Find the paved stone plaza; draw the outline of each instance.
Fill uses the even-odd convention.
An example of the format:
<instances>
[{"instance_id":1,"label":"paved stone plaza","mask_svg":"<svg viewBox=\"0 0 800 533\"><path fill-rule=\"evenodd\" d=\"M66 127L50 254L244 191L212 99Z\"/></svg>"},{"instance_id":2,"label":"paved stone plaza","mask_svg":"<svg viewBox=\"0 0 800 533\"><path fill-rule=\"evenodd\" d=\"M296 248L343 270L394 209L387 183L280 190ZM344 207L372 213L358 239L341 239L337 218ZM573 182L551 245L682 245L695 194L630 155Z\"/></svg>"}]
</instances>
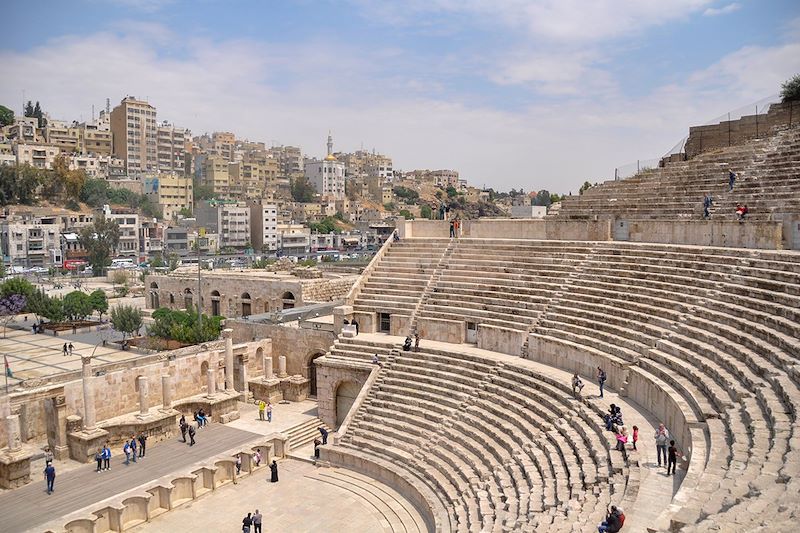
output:
<instances>
[{"instance_id":1,"label":"paved stone plaza","mask_svg":"<svg viewBox=\"0 0 800 533\"><path fill-rule=\"evenodd\" d=\"M35 378L42 378L69 371L81 370L81 356L90 356L94 352L94 361L98 364L122 361L138 357L136 352L119 350L110 345L104 346L82 342L69 335L62 335L55 337L50 334L33 334L28 330L7 329L5 338L0 338L0 354L6 355L14 377L9 378L9 385L13 386L26 379ZM71 356L63 356L63 344L71 342L74 348Z\"/></svg>"}]
</instances>

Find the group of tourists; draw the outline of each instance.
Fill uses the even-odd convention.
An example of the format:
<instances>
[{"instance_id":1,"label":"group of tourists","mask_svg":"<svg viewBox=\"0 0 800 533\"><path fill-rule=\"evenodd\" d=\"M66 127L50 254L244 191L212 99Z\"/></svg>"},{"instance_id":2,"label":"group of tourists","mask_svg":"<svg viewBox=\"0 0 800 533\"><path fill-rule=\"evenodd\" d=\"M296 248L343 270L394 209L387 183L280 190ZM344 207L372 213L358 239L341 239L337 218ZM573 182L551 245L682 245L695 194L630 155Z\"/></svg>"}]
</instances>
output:
<instances>
[{"instance_id":1,"label":"group of tourists","mask_svg":"<svg viewBox=\"0 0 800 533\"><path fill-rule=\"evenodd\" d=\"M141 458L145 457L147 436L145 432L142 432L138 437L134 436L131 436L130 440L126 440L123 446L123 452L125 453L126 459L124 464L128 465L131 461L135 463L137 462L137 457ZM103 457L98 458L96 454L96 459L98 462L98 473L102 458ZM110 449L107 454L110 461Z\"/></svg>"},{"instance_id":2,"label":"group of tourists","mask_svg":"<svg viewBox=\"0 0 800 533\"><path fill-rule=\"evenodd\" d=\"M263 517L257 508L254 513L248 513L246 517L242 520L242 529L243 533L250 533L251 525L253 528L253 533L261 533L262 521Z\"/></svg>"},{"instance_id":3,"label":"group of tourists","mask_svg":"<svg viewBox=\"0 0 800 533\"><path fill-rule=\"evenodd\" d=\"M456 238L460 236L461 224L461 220L457 218L450 221L449 226L450 238Z\"/></svg>"},{"instance_id":4,"label":"group of tourists","mask_svg":"<svg viewBox=\"0 0 800 533\"><path fill-rule=\"evenodd\" d=\"M420 336L416 331L413 336L413 342L412 340L412 336L410 335L405 338L402 349L405 351L410 351L412 347L412 341L413 343L414 351L418 353L419 349Z\"/></svg>"},{"instance_id":5,"label":"group of tourists","mask_svg":"<svg viewBox=\"0 0 800 533\"><path fill-rule=\"evenodd\" d=\"M656 443L658 466L662 466L662 455L667 469L667 475L675 475L678 451L674 440L671 439L669 432L662 423L655 432L654 438Z\"/></svg>"},{"instance_id":6,"label":"group of tourists","mask_svg":"<svg viewBox=\"0 0 800 533\"><path fill-rule=\"evenodd\" d=\"M73 353L74 348L73 344L70 342L68 343L64 343L64 344L62 348L63 356L72 355Z\"/></svg>"},{"instance_id":7,"label":"group of tourists","mask_svg":"<svg viewBox=\"0 0 800 533\"><path fill-rule=\"evenodd\" d=\"M196 442L195 441L196 429L195 431L194 425L190 424L186 421L185 415L181 415L181 417L179 421L179 425L182 438L182 442L187 443L187 434L189 437L189 446L193 446ZM202 426L198 418L198 412L196 412L194 416L196 421L198 422L198 428Z\"/></svg>"},{"instance_id":8,"label":"group of tourists","mask_svg":"<svg viewBox=\"0 0 800 533\"><path fill-rule=\"evenodd\" d=\"M705 193L703 200L703 219L710 219L710 209L714 203L713 196L709 193ZM735 214L737 219L740 223L743 222L749 213L749 209L746 204L736 203ZM729 187L728 192L732 192L734 188L737 177L737 174L731 170L729 170L728 177L728 183Z\"/></svg>"},{"instance_id":9,"label":"group of tourists","mask_svg":"<svg viewBox=\"0 0 800 533\"><path fill-rule=\"evenodd\" d=\"M266 419L270 424L272 420L273 407L270 401L265 402L262 398L262 400L255 400L256 405L258 406L259 418L260 422L265 420L265 413L266 415Z\"/></svg>"}]
</instances>

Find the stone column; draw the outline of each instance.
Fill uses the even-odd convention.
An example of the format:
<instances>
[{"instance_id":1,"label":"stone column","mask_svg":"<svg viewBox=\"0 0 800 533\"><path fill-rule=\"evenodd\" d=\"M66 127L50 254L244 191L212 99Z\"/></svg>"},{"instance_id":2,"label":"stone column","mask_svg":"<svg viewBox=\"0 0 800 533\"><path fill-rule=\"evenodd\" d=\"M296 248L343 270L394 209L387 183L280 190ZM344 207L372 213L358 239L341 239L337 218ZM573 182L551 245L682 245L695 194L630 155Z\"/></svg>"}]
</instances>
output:
<instances>
[{"instance_id":1,"label":"stone column","mask_svg":"<svg viewBox=\"0 0 800 533\"><path fill-rule=\"evenodd\" d=\"M264 356L263 360L264 374L264 379L266 380L274 378L273 365L273 361L271 356Z\"/></svg>"},{"instance_id":2,"label":"stone column","mask_svg":"<svg viewBox=\"0 0 800 533\"><path fill-rule=\"evenodd\" d=\"M6 417L6 424L8 448L10 452L16 452L22 448L22 444L20 436L20 422L19 415L13 414Z\"/></svg>"},{"instance_id":3,"label":"stone column","mask_svg":"<svg viewBox=\"0 0 800 533\"><path fill-rule=\"evenodd\" d=\"M140 416L145 416L149 413L148 398L148 379L144 376L140 376L136 379L138 380L139 392Z\"/></svg>"},{"instance_id":4,"label":"stone column","mask_svg":"<svg viewBox=\"0 0 800 533\"><path fill-rule=\"evenodd\" d=\"M54 411L54 421L56 426L54 434L54 440L51 447L56 459L61 460L69 457L69 450L67 436L67 413L65 396L61 394L52 399L52 404Z\"/></svg>"},{"instance_id":5,"label":"stone column","mask_svg":"<svg viewBox=\"0 0 800 533\"><path fill-rule=\"evenodd\" d=\"M240 368L242 388L243 397L245 402L249 401L249 389L248 378L247 365L249 358L248 354L243 354L241 360L241 364Z\"/></svg>"},{"instance_id":6,"label":"stone column","mask_svg":"<svg viewBox=\"0 0 800 533\"><path fill-rule=\"evenodd\" d=\"M226 375L225 373L226 381L225 386L228 391L234 391L234 365L233 354L232 329L227 328L222 331L222 334L225 340L225 361Z\"/></svg>"},{"instance_id":7,"label":"stone column","mask_svg":"<svg viewBox=\"0 0 800 533\"><path fill-rule=\"evenodd\" d=\"M287 365L287 361L286 356L279 356L279 370L278 377L282 378L287 376L287 373L286 369Z\"/></svg>"},{"instance_id":8,"label":"stone column","mask_svg":"<svg viewBox=\"0 0 800 533\"><path fill-rule=\"evenodd\" d=\"M161 375L162 389L162 408L165 410L171 409L172 397L172 384L170 375Z\"/></svg>"},{"instance_id":9,"label":"stone column","mask_svg":"<svg viewBox=\"0 0 800 533\"><path fill-rule=\"evenodd\" d=\"M86 356L82 356L82 378L83 390L84 410L83 425L85 431L91 431L96 429L96 416L94 391L91 362L91 357Z\"/></svg>"},{"instance_id":10,"label":"stone column","mask_svg":"<svg viewBox=\"0 0 800 533\"><path fill-rule=\"evenodd\" d=\"M207 371L207 396L212 397L216 392L216 370L209 368Z\"/></svg>"}]
</instances>

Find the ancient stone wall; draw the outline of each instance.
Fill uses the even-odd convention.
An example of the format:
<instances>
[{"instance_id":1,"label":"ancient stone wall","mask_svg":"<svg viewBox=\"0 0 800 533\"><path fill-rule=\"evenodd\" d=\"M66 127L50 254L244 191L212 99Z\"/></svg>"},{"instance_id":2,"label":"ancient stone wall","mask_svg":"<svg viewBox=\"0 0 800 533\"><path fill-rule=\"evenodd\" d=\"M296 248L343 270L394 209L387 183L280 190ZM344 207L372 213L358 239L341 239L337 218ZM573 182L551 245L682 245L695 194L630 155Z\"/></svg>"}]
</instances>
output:
<instances>
[{"instance_id":1,"label":"ancient stone wall","mask_svg":"<svg viewBox=\"0 0 800 533\"><path fill-rule=\"evenodd\" d=\"M767 114L742 116L739 120L725 121L714 124L690 127L689 136L685 145L685 151L688 158L694 157L703 152L730 146L743 144L750 139L762 137L772 128L776 126L787 126L800 122L800 102L789 102L791 103L773 104Z\"/></svg>"},{"instance_id":2,"label":"ancient stone wall","mask_svg":"<svg viewBox=\"0 0 800 533\"><path fill-rule=\"evenodd\" d=\"M301 281L303 298L305 302L327 302L344 299L351 288L358 278L358 276L348 276L337 279L325 279L305 280Z\"/></svg>"},{"instance_id":3,"label":"ancient stone wall","mask_svg":"<svg viewBox=\"0 0 800 533\"><path fill-rule=\"evenodd\" d=\"M287 374L292 375L300 375L309 379L311 360L316 356L326 353L333 344L336 336L333 332L278 325L251 322L243 320L227 320L225 326L232 329L234 342L243 342L254 339L272 339L273 369L277 374L280 355L287 357Z\"/></svg>"}]
</instances>

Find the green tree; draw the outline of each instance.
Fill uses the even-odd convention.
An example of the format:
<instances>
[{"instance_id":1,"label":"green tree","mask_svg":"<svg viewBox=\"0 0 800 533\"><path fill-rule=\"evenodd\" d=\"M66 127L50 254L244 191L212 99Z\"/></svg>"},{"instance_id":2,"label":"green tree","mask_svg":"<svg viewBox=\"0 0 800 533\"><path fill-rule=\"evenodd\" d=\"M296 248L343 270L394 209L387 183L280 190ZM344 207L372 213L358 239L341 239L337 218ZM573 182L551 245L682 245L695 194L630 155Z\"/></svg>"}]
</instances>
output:
<instances>
[{"instance_id":1,"label":"green tree","mask_svg":"<svg viewBox=\"0 0 800 533\"><path fill-rule=\"evenodd\" d=\"M416 190L401 186L393 187L393 193L397 196L404 199L407 203L412 204L416 204L419 199L419 194Z\"/></svg>"},{"instance_id":2,"label":"green tree","mask_svg":"<svg viewBox=\"0 0 800 533\"><path fill-rule=\"evenodd\" d=\"M33 203L36 197L36 192L38 188L43 182L43 171L27 164L22 165L4 165L0 166L0 205L19 204L25 204L29 205Z\"/></svg>"},{"instance_id":3,"label":"green tree","mask_svg":"<svg viewBox=\"0 0 800 533\"><path fill-rule=\"evenodd\" d=\"M581 195L587 190L592 187L592 185L589 181L585 181L583 185L580 187L579 191L579 195Z\"/></svg>"},{"instance_id":4,"label":"green tree","mask_svg":"<svg viewBox=\"0 0 800 533\"><path fill-rule=\"evenodd\" d=\"M540 190L537 194L533 201L533 205L538 206L544 206L546 207L550 206L552 202L551 195L548 190Z\"/></svg>"},{"instance_id":5,"label":"green tree","mask_svg":"<svg viewBox=\"0 0 800 533\"><path fill-rule=\"evenodd\" d=\"M198 323L198 316L196 311L171 310L167 308L160 308L152 313L153 321L149 329L149 336L191 344L210 341L219 338L222 317L217 316L211 317L202 314L202 325Z\"/></svg>"},{"instance_id":6,"label":"green tree","mask_svg":"<svg viewBox=\"0 0 800 533\"><path fill-rule=\"evenodd\" d=\"M28 100L25 106L24 111L24 116L27 117L34 117L34 107L31 100Z\"/></svg>"},{"instance_id":7,"label":"green tree","mask_svg":"<svg viewBox=\"0 0 800 533\"><path fill-rule=\"evenodd\" d=\"M90 178L85 181L79 195L80 200L90 206L95 208L100 207L105 204L109 203L109 186L107 181L102 179L94 179Z\"/></svg>"},{"instance_id":8,"label":"green tree","mask_svg":"<svg viewBox=\"0 0 800 533\"><path fill-rule=\"evenodd\" d=\"M163 257L160 253L156 253L150 261L150 266L153 268L157 268L164 267L165 263Z\"/></svg>"},{"instance_id":9,"label":"green tree","mask_svg":"<svg viewBox=\"0 0 800 533\"><path fill-rule=\"evenodd\" d=\"M412 220L415 218L413 214L409 211L405 209L403 209L399 211L399 215L406 219L407 220Z\"/></svg>"},{"instance_id":10,"label":"green tree","mask_svg":"<svg viewBox=\"0 0 800 533\"><path fill-rule=\"evenodd\" d=\"M17 294L24 296L26 299L31 297L36 291L35 287L30 282L23 278L19 277L14 277L3 282L0 286L0 296L7 297Z\"/></svg>"},{"instance_id":11,"label":"green tree","mask_svg":"<svg viewBox=\"0 0 800 533\"><path fill-rule=\"evenodd\" d=\"M92 313L92 305L89 295L81 291L73 291L64 296L63 303L64 313L68 316L70 320L75 321L83 320Z\"/></svg>"},{"instance_id":12,"label":"green tree","mask_svg":"<svg viewBox=\"0 0 800 533\"><path fill-rule=\"evenodd\" d=\"M309 224L309 228L314 232L322 234L336 233L340 233L341 231L338 225L338 221L333 217L328 216L322 219L321 221Z\"/></svg>"},{"instance_id":13,"label":"green tree","mask_svg":"<svg viewBox=\"0 0 800 533\"><path fill-rule=\"evenodd\" d=\"M179 215L184 218L191 218L192 216L192 210L186 207L184 207L179 211Z\"/></svg>"},{"instance_id":14,"label":"green tree","mask_svg":"<svg viewBox=\"0 0 800 533\"><path fill-rule=\"evenodd\" d=\"M0 105L0 127L8 126L14 123L14 111L4 106Z\"/></svg>"},{"instance_id":15,"label":"green tree","mask_svg":"<svg viewBox=\"0 0 800 533\"><path fill-rule=\"evenodd\" d=\"M800 74L793 77L782 84L781 97L783 102L789 102L800 101Z\"/></svg>"},{"instance_id":16,"label":"green tree","mask_svg":"<svg viewBox=\"0 0 800 533\"><path fill-rule=\"evenodd\" d=\"M448 186L446 190L447 196L450 198L456 197L458 193L456 189L452 186Z\"/></svg>"},{"instance_id":17,"label":"green tree","mask_svg":"<svg viewBox=\"0 0 800 533\"><path fill-rule=\"evenodd\" d=\"M1 278L5 277L6 273L6 267L3 259L0 256L0 278Z\"/></svg>"},{"instance_id":18,"label":"green tree","mask_svg":"<svg viewBox=\"0 0 800 533\"><path fill-rule=\"evenodd\" d=\"M214 198L214 192L213 187L195 182L194 184L193 191L194 200L206 200Z\"/></svg>"},{"instance_id":19,"label":"green tree","mask_svg":"<svg viewBox=\"0 0 800 533\"><path fill-rule=\"evenodd\" d=\"M394 211L396 207L394 203L392 202L387 203L383 204L383 207L388 211Z\"/></svg>"},{"instance_id":20,"label":"green tree","mask_svg":"<svg viewBox=\"0 0 800 533\"><path fill-rule=\"evenodd\" d=\"M47 125L47 121L44 116L44 113L40 105L40 101L36 101L36 103L34 107L33 112L31 116L37 118L39 127L44 127Z\"/></svg>"},{"instance_id":21,"label":"green tree","mask_svg":"<svg viewBox=\"0 0 800 533\"><path fill-rule=\"evenodd\" d=\"M102 319L103 314L107 312L109 307L108 300L105 291L98 289L94 291L89 295L90 303L92 310L98 312L101 319Z\"/></svg>"},{"instance_id":22,"label":"green tree","mask_svg":"<svg viewBox=\"0 0 800 533\"><path fill-rule=\"evenodd\" d=\"M64 312L63 299L59 297L52 297L46 296L42 302L42 307L39 314L54 323L59 323L64 321L66 317Z\"/></svg>"},{"instance_id":23,"label":"green tree","mask_svg":"<svg viewBox=\"0 0 800 533\"><path fill-rule=\"evenodd\" d=\"M123 341L128 336L132 336L135 332L137 335L143 324L143 318L142 311L134 306L124 305L114 307L111 311L111 321L113 328L123 334Z\"/></svg>"},{"instance_id":24,"label":"green tree","mask_svg":"<svg viewBox=\"0 0 800 533\"><path fill-rule=\"evenodd\" d=\"M304 203L312 202L316 194L316 190L305 176L299 176L291 179L291 193L293 201Z\"/></svg>"},{"instance_id":25,"label":"green tree","mask_svg":"<svg viewBox=\"0 0 800 533\"><path fill-rule=\"evenodd\" d=\"M96 219L92 225L81 229L78 239L81 246L87 253L87 262L91 265L95 275L103 275L108 267L111 263L111 255L113 251L119 243L120 231L117 223L102 216Z\"/></svg>"},{"instance_id":26,"label":"green tree","mask_svg":"<svg viewBox=\"0 0 800 533\"><path fill-rule=\"evenodd\" d=\"M433 216L432 210L430 206L424 203L421 207L421 217L427 219L432 219L432 214Z\"/></svg>"}]
</instances>

